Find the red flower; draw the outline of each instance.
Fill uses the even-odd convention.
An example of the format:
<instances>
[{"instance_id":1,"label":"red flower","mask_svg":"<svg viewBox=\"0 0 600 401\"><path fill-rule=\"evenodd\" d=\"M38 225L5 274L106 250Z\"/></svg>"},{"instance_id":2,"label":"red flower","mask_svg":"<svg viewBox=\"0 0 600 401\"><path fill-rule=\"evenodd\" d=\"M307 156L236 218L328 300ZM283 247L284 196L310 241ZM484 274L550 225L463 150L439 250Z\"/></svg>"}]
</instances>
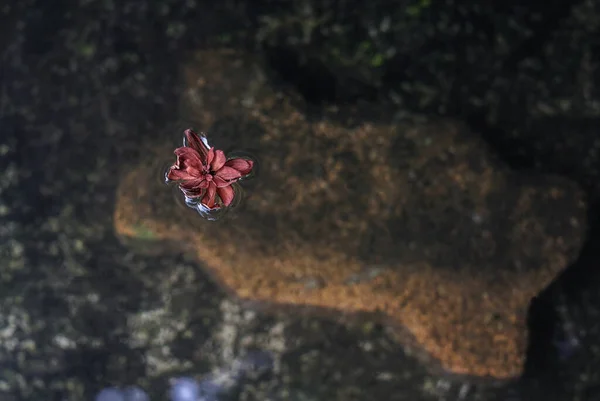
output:
<instances>
[{"instance_id":1,"label":"red flower","mask_svg":"<svg viewBox=\"0 0 600 401\"><path fill-rule=\"evenodd\" d=\"M179 187L187 198L197 198L202 197L201 203L209 209L215 209L220 207L217 203L216 195L220 198L222 205L229 206L234 199L234 191L231 185L244 176L250 173L253 167L253 161L240 158L226 159L224 152L207 146L194 131L189 129L184 132L187 140L186 146L177 148L174 152L177 157L176 163L170 168L167 174L167 180L179 181Z\"/></svg>"}]
</instances>

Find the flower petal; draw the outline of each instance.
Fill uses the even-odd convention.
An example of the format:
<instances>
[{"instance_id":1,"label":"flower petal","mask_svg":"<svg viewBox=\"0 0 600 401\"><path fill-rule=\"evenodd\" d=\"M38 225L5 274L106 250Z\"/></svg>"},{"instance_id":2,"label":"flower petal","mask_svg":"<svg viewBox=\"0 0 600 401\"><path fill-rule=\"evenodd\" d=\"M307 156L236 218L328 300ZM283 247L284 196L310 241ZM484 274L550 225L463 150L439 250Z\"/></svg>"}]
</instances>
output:
<instances>
[{"instance_id":1,"label":"flower petal","mask_svg":"<svg viewBox=\"0 0 600 401\"><path fill-rule=\"evenodd\" d=\"M174 154L178 157L176 165L181 169L186 169L189 165L200 170L203 164L200 154L195 150L189 147L181 147L174 150Z\"/></svg>"},{"instance_id":2,"label":"flower petal","mask_svg":"<svg viewBox=\"0 0 600 401\"><path fill-rule=\"evenodd\" d=\"M190 180L184 181L179 184L180 188L187 190L192 190L196 188L206 188L207 185L202 185L204 184L202 183L206 181L203 177L201 178L197 178Z\"/></svg>"},{"instance_id":3,"label":"flower petal","mask_svg":"<svg viewBox=\"0 0 600 401\"><path fill-rule=\"evenodd\" d=\"M229 182L217 176L213 176L213 181L217 187L218 188L225 187L231 185L231 182Z\"/></svg>"},{"instance_id":4,"label":"flower petal","mask_svg":"<svg viewBox=\"0 0 600 401\"><path fill-rule=\"evenodd\" d=\"M228 160L225 164L225 166L231 167L235 169L240 172L241 175L246 175L250 173L253 167L253 162L254 161L241 158L236 158Z\"/></svg>"},{"instance_id":5,"label":"flower petal","mask_svg":"<svg viewBox=\"0 0 600 401\"><path fill-rule=\"evenodd\" d=\"M212 160L211 167L213 171L217 171L222 168L226 161L225 153L221 150L216 150L214 159Z\"/></svg>"},{"instance_id":6,"label":"flower petal","mask_svg":"<svg viewBox=\"0 0 600 401\"><path fill-rule=\"evenodd\" d=\"M214 148L210 148L210 149L207 154L206 163L207 166L211 164L214 158L215 153Z\"/></svg>"},{"instance_id":7,"label":"flower petal","mask_svg":"<svg viewBox=\"0 0 600 401\"><path fill-rule=\"evenodd\" d=\"M208 153L208 148L204 144L197 133L190 129L187 129L184 134L187 142L187 146L198 152L204 162L205 161Z\"/></svg>"},{"instance_id":8,"label":"flower petal","mask_svg":"<svg viewBox=\"0 0 600 401\"><path fill-rule=\"evenodd\" d=\"M210 209L213 209L215 205L215 199L216 191L217 189L215 184L211 182L208 187L204 196L202 200L202 204L203 204Z\"/></svg>"},{"instance_id":9,"label":"flower petal","mask_svg":"<svg viewBox=\"0 0 600 401\"><path fill-rule=\"evenodd\" d=\"M237 170L231 167L225 166L223 166L220 170L215 173L215 177L218 177L228 181L237 179L241 177L241 173Z\"/></svg>"},{"instance_id":10,"label":"flower petal","mask_svg":"<svg viewBox=\"0 0 600 401\"><path fill-rule=\"evenodd\" d=\"M167 174L167 179L171 181L187 180L191 180L196 178L188 173L186 170L182 170L176 167L177 166L172 166L169 170Z\"/></svg>"},{"instance_id":11,"label":"flower petal","mask_svg":"<svg viewBox=\"0 0 600 401\"><path fill-rule=\"evenodd\" d=\"M184 194L187 198L197 198L203 196L205 191L201 188L194 188L190 190L187 190L180 187L180 189Z\"/></svg>"},{"instance_id":12,"label":"flower petal","mask_svg":"<svg viewBox=\"0 0 600 401\"><path fill-rule=\"evenodd\" d=\"M227 187L223 187L217 188L217 190L218 194L224 206L229 206L232 202L234 198L235 192L234 194L234 189L230 186L225 186Z\"/></svg>"}]
</instances>

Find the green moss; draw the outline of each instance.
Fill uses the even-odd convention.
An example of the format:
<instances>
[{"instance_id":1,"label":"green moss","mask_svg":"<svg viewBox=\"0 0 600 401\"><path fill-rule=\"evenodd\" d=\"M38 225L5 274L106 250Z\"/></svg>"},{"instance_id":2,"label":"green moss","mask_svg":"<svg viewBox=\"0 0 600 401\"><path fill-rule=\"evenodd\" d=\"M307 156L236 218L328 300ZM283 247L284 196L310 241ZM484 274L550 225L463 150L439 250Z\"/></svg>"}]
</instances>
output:
<instances>
[{"instance_id":1,"label":"green moss","mask_svg":"<svg viewBox=\"0 0 600 401\"><path fill-rule=\"evenodd\" d=\"M372 66L377 68L382 66L383 65L385 61L385 56L383 55L384 54L378 53L374 55L371 60L371 64Z\"/></svg>"},{"instance_id":2,"label":"green moss","mask_svg":"<svg viewBox=\"0 0 600 401\"><path fill-rule=\"evenodd\" d=\"M375 327L375 324L372 322L367 322L362 326L362 330L365 335L372 333Z\"/></svg>"},{"instance_id":3,"label":"green moss","mask_svg":"<svg viewBox=\"0 0 600 401\"><path fill-rule=\"evenodd\" d=\"M227 44L231 43L233 39L233 35L229 33L225 33L218 36L218 41L223 44Z\"/></svg>"},{"instance_id":4,"label":"green moss","mask_svg":"<svg viewBox=\"0 0 600 401\"><path fill-rule=\"evenodd\" d=\"M406 8L406 12L409 16L413 17L417 17L421 15L422 11L430 7L431 3L431 0L418 0L416 4L411 5Z\"/></svg>"},{"instance_id":5,"label":"green moss","mask_svg":"<svg viewBox=\"0 0 600 401\"><path fill-rule=\"evenodd\" d=\"M77 47L77 53L81 56L86 59L90 59L95 55L96 49L95 45L90 43L80 43Z\"/></svg>"},{"instance_id":6,"label":"green moss","mask_svg":"<svg viewBox=\"0 0 600 401\"><path fill-rule=\"evenodd\" d=\"M152 240L156 238L156 235L149 229L141 224L134 227L135 237L139 239L148 240Z\"/></svg>"}]
</instances>

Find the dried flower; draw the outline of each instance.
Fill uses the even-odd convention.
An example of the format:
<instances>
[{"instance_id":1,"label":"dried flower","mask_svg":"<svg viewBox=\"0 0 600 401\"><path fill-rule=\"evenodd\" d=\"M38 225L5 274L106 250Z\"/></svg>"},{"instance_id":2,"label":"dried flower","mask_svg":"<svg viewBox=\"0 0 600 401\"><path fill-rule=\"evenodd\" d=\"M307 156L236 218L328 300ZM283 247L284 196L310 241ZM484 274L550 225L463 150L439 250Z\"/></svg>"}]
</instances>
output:
<instances>
[{"instance_id":1,"label":"dried flower","mask_svg":"<svg viewBox=\"0 0 600 401\"><path fill-rule=\"evenodd\" d=\"M229 206L234 198L234 190L231 185L252 171L253 161L240 158L234 158L227 160L223 151L210 147L203 142L197 133L189 129L184 132L187 142L185 146L176 149L174 153L177 157L175 164L171 166L167 174L167 180L179 181L179 187L187 198L201 198L201 203L210 210L220 208L217 195L222 206Z\"/></svg>"}]
</instances>

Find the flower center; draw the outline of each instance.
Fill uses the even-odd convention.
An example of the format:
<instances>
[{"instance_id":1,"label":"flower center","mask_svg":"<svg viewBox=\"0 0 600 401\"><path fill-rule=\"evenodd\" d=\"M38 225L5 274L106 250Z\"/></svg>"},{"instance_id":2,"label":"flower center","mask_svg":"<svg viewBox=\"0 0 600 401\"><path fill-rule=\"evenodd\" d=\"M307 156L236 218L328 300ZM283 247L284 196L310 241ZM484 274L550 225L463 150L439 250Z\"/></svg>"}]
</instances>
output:
<instances>
[{"instance_id":1,"label":"flower center","mask_svg":"<svg viewBox=\"0 0 600 401\"><path fill-rule=\"evenodd\" d=\"M205 178L207 181L211 182L213 180L213 176L211 174L207 174Z\"/></svg>"}]
</instances>

